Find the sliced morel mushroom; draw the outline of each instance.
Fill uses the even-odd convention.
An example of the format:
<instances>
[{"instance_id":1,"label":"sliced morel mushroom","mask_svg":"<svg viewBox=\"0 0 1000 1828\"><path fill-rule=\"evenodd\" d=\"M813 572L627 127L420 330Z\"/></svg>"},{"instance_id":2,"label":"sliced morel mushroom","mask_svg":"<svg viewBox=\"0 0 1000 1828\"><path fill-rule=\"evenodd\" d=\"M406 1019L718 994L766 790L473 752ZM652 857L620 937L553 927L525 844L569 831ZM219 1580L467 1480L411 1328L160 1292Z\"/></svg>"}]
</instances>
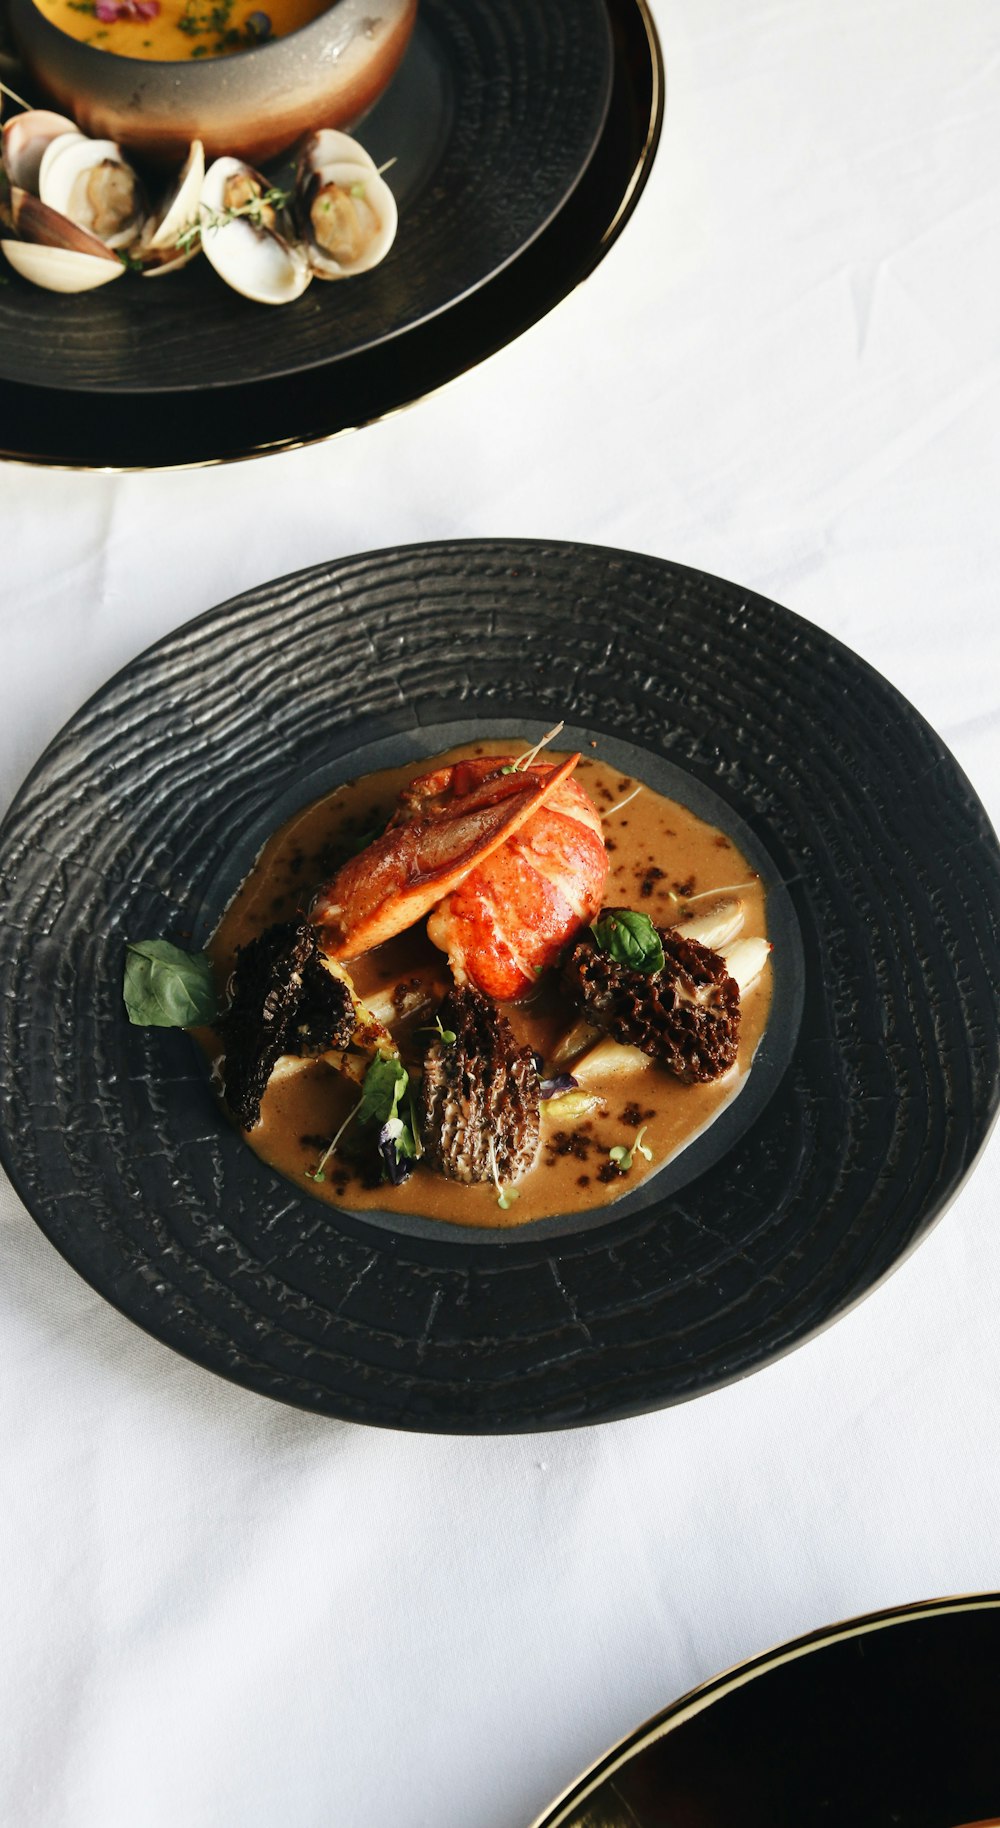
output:
<instances>
[{"instance_id":1,"label":"sliced morel mushroom","mask_svg":"<svg viewBox=\"0 0 1000 1828\"><path fill-rule=\"evenodd\" d=\"M740 1018L740 991L720 954L670 928L658 930L665 958L662 968L650 974L620 964L601 950L589 932L576 942L563 966L563 982L569 994L592 1021L618 1042L634 1046L661 1062L684 1083L717 1079L736 1061Z\"/></svg>"},{"instance_id":2,"label":"sliced morel mushroom","mask_svg":"<svg viewBox=\"0 0 1000 1828\"><path fill-rule=\"evenodd\" d=\"M437 1014L443 1034L434 1040L426 1056L421 1094L421 1132L429 1166L451 1179L468 1183L493 1182L503 1186L515 1181L533 1165L539 1140L539 1075L532 1049L518 1046L509 1022L485 995L472 987L455 989L444 999Z\"/></svg>"},{"instance_id":3,"label":"sliced morel mushroom","mask_svg":"<svg viewBox=\"0 0 1000 1828\"><path fill-rule=\"evenodd\" d=\"M238 952L231 982L231 1004L220 1025L225 1048L223 1083L226 1102L243 1129L250 1130L259 1121L261 1100L275 1064L281 1055L310 1056L347 1046L354 1032L357 1015L348 982L324 963L317 929L308 921L276 923Z\"/></svg>"}]
</instances>

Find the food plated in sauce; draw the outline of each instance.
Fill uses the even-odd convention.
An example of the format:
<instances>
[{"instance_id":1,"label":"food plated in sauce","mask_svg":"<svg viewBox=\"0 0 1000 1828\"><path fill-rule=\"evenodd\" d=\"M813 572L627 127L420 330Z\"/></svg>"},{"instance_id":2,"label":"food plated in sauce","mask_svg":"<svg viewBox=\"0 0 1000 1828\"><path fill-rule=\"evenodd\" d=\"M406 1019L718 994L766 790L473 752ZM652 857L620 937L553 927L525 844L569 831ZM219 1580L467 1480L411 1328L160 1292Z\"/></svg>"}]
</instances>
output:
<instances>
[{"instance_id":1,"label":"food plated in sauce","mask_svg":"<svg viewBox=\"0 0 1000 1828\"><path fill-rule=\"evenodd\" d=\"M422 765L364 776L304 809L272 836L235 896L209 945L217 1019L193 1014L227 1108L258 1155L322 1199L350 1209L406 1212L475 1227L509 1226L608 1204L652 1174L707 1126L742 1087L767 1020L770 992L763 885L729 838L683 807L593 756L561 756L485 741Z\"/></svg>"},{"instance_id":2,"label":"food plated in sauce","mask_svg":"<svg viewBox=\"0 0 1000 1828\"><path fill-rule=\"evenodd\" d=\"M256 164L267 163L311 131L324 127L353 128L381 96L401 63L414 27L418 0L263 0L212 0L212 4L178 0L7 0L11 27L29 77L55 107L92 138L109 140L159 165L177 168L194 138L203 141L209 159L227 153Z\"/></svg>"},{"instance_id":3,"label":"food plated in sauce","mask_svg":"<svg viewBox=\"0 0 1000 1828\"><path fill-rule=\"evenodd\" d=\"M334 128L312 133L301 148L292 181L278 187L240 158L219 156L206 168L203 142L195 139L176 178L156 203L151 202L138 172L116 143L83 136L68 118L46 110L30 110L12 117L3 128L0 204L0 248L15 272L45 290L68 293L90 291L132 272L151 279L182 269L201 251L224 283L255 303L277 306L299 298L314 277L328 282L371 270L389 252L397 230L397 210L391 190L362 144Z\"/></svg>"}]
</instances>

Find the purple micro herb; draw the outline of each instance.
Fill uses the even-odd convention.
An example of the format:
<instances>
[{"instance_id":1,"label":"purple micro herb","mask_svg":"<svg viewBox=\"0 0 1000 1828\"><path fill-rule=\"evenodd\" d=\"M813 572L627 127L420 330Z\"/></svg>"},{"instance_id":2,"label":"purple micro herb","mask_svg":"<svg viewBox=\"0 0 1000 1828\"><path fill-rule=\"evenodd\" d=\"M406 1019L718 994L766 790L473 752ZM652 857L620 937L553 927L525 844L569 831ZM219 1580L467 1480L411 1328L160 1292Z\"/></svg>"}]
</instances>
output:
<instances>
[{"instance_id":1,"label":"purple micro herb","mask_svg":"<svg viewBox=\"0 0 1000 1828\"><path fill-rule=\"evenodd\" d=\"M384 1170L385 1179L395 1186L402 1185L413 1171L415 1166L415 1149L412 1134L408 1126L399 1117L392 1117L386 1121L379 1132L378 1147Z\"/></svg>"},{"instance_id":2,"label":"purple micro herb","mask_svg":"<svg viewBox=\"0 0 1000 1828\"><path fill-rule=\"evenodd\" d=\"M542 1079L540 1083L540 1100L545 1101L578 1088L578 1080L570 1074L563 1074L546 1079Z\"/></svg>"},{"instance_id":3,"label":"purple micro herb","mask_svg":"<svg viewBox=\"0 0 1000 1828\"><path fill-rule=\"evenodd\" d=\"M96 0L95 13L97 19L103 23L108 24L124 21L150 21L160 13L160 0Z\"/></svg>"}]
</instances>

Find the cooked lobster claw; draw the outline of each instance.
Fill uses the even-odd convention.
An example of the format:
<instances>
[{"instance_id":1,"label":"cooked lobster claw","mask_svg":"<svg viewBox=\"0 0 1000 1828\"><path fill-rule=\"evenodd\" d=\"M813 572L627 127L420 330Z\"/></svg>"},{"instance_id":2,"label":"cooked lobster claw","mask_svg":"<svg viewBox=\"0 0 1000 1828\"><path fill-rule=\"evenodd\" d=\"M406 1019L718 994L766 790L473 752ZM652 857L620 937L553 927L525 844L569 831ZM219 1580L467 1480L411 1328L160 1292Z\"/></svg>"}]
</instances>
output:
<instances>
[{"instance_id":1,"label":"cooked lobster claw","mask_svg":"<svg viewBox=\"0 0 1000 1828\"><path fill-rule=\"evenodd\" d=\"M321 944L332 959L351 959L393 937L424 917L551 798L581 760L578 752L557 766L515 768L499 760L490 773L462 762L411 782L404 792L392 821L381 837L343 865L315 896L310 917L323 928Z\"/></svg>"}]
</instances>

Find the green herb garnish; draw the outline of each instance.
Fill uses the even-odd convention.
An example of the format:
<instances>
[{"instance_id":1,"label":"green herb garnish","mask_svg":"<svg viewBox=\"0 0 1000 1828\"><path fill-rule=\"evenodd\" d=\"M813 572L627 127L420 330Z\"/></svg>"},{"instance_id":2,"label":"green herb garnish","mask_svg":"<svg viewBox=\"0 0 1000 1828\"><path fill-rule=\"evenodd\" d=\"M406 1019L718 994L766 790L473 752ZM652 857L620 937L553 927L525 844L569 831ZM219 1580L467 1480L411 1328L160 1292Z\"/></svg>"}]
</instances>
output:
<instances>
[{"instance_id":1,"label":"green herb garnish","mask_svg":"<svg viewBox=\"0 0 1000 1828\"><path fill-rule=\"evenodd\" d=\"M445 1047L454 1044L457 1038L456 1032L446 1028L441 1024L440 1015L436 1015L433 1024L421 1028L419 1032L433 1033L436 1031Z\"/></svg>"},{"instance_id":2,"label":"green herb garnish","mask_svg":"<svg viewBox=\"0 0 1000 1828\"><path fill-rule=\"evenodd\" d=\"M192 222L177 236L175 245L178 250L188 252L206 229L217 229L237 220L246 220L256 227L262 226L263 213L266 206L277 211L283 209L290 200L291 192L272 187L260 195L249 198L245 203L218 211L210 210L202 206L200 219ZM191 55L197 55L205 47L195 47Z\"/></svg>"},{"instance_id":3,"label":"green herb garnish","mask_svg":"<svg viewBox=\"0 0 1000 1828\"><path fill-rule=\"evenodd\" d=\"M599 948L616 962L636 971L650 975L662 970L665 962L662 942L651 918L643 913L628 909L604 909L590 929Z\"/></svg>"},{"instance_id":4,"label":"green herb garnish","mask_svg":"<svg viewBox=\"0 0 1000 1828\"><path fill-rule=\"evenodd\" d=\"M353 1107L327 1147L315 1171L306 1171L306 1177L318 1183L324 1182L326 1177L326 1168L335 1151L341 1137L348 1126L359 1113L363 1101L359 1099L358 1103Z\"/></svg>"},{"instance_id":5,"label":"green herb garnish","mask_svg":"<svg viewBox=\"0 0 1000 1828\"><path fill-rule=\"evenodd\" d=\"M609 1158L622 1174L629 1172L633 1165L634 1154L638 1152L648 1161L653 1161L653 1151L642 1140L648 1125L643 1124L638 1131L631 1148L621 1145L614 1146L609 1152Z\"/></svg>"},{"instance_id":6,"label":"green herb garnish","mask_svg":"<svg viewBox=\"0 0 1000 1828\"><path fill-rule=\"evenodd\" d=\"M218 1011L211 961L202 953L190 954L164 939L127 943L123 995L130 1022L136 1025L186 1028L212 1023Z\"/></svg>"},{"instance_id":7,"label":"green herb garnish","mask_svg":"<svg viewBox=\"0 0 1000 1828\"><path fill-rule=\"evenodd\" d=\"M397 1056L376 1054L365 1076L359 1110L360 1122L377 1122L379 1126L396 1117L399 1101L407 1093L409 1082L408 1074Z\"/></svg>"}]
</instances>

